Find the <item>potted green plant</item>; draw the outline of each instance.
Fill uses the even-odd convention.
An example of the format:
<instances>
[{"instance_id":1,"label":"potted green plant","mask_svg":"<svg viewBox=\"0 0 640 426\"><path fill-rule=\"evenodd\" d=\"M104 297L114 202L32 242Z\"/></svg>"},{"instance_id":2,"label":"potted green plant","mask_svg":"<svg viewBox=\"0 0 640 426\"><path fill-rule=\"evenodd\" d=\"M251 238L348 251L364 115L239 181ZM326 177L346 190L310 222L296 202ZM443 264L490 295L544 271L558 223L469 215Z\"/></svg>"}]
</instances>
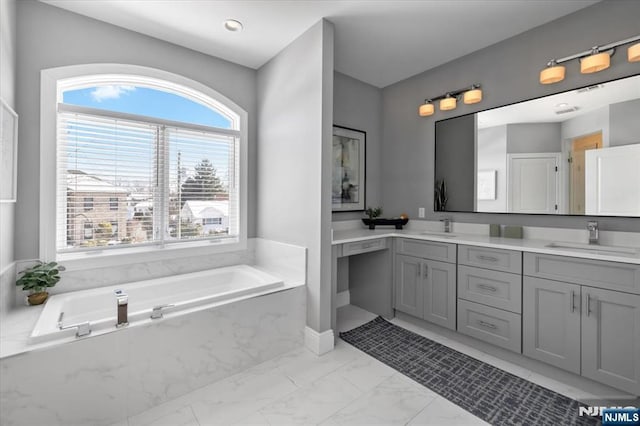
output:
<instances>
[{"instance_id":1,"label":"potted green plant","mask_svg":"<svg viewBox=\"0 0 640 426\"><path fill-rule=\"evenodd\" d=\"M47 288L55 286L60 279L59 271L64 269L55 262L45 263L37 260L37 264L20 272L22 275L16 282L16 286L22 286L22 290L29 292L28 301L30 305L38 305L44 303L48 296Z\"/></svg>"},{"instance_id":2,"label":"potted green plant","mask_svg":"<svg viewBox=\"0 0 640 426\"><path fill-rule=\"evenodd\" d=\"M382 212L383 212L381 207L371 208L373 207L369 207L365 210L365 214L369 217L368 226L369 224L369 229L375 229L375 218L381 216Z\"/></svg>"}]
</instances>

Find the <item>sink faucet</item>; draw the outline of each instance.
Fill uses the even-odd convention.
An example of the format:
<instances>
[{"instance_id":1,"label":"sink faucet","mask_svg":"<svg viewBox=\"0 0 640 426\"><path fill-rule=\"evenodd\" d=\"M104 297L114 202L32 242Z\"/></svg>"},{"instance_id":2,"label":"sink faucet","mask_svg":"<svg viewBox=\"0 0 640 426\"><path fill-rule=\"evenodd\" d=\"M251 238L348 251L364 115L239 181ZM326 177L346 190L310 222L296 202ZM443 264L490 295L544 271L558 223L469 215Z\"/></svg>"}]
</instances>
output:
<instances>
[{"instance_id":1,"label":"sink faucet","mask_svg":"<svg viewBox=\"0 0 640 426\"><path fill-rule=\"evenodd\" d=\"M587 224L587 229L589 233L589 244L598 244L599 242L598 222L596 221L589 221Z\"/></svg>"},{"instance_id":2,"label":"sink faucet","mask_svg":"<svg viewBox=\"0 0 640 426\"><path fill-rule=\"evenodd\" d=\"M451 218L447 217L439 220L444 223L444 232L446 233L450 233L451 231Z\"/></svg>"},{"instance_id":3,"label":"sink faucet","mask_svg":"<svg viewBox=\"0 0 640 426\"><path fill-rule=\"evenodd\" d=\"M116 327L120 328L129 325L128 320L128 295L124 291L120 290L116 290L115 293L117 300L117 320Z\"/></svg>"}]
</instances>

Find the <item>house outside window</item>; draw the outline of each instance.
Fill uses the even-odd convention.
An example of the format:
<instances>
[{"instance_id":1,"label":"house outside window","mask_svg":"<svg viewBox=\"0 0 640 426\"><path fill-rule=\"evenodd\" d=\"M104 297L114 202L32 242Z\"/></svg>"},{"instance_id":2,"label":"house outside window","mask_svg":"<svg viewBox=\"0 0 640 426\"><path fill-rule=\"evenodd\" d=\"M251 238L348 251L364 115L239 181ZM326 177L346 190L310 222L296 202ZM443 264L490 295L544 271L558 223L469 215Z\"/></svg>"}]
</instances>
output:
<instances>
[{"instance_id":1,"label":"house outside window","mask_svg":"<svg viewBox=\"0 0 640 426\"><path fill-rule=\"evenodd\" d=\"M57 129L56 206L56 259L62 260L67 253L80 252L107 245L112 249L152 246L180 248L184 244L215 238L235 243L247 238L240 233L246 229L241 217L240 199L246 197L239 191L247 185L241 181L240 163L246 161L246 154L240 152L242 139L246 134L246 127L240 128L240 116L219 101L185 86L178 86L172 82L137 76L131 77L131 83L124 81L130 76L118 77L112 82L100 81L93 85L87 84L87 80L100 80L101 76L79 78L76 82L69 80L58 84ZM195 217L183 217L184 206L189 202L208 202L217 202L226 213L225 218L207 218L207 224ZM167 105L163 112L154 111L158 105ZM136 109L141 105L149 110ZM119 102L131 98L133 102ZM91 230L84 224L91 222Z\"/></svg>"}]
</instances>

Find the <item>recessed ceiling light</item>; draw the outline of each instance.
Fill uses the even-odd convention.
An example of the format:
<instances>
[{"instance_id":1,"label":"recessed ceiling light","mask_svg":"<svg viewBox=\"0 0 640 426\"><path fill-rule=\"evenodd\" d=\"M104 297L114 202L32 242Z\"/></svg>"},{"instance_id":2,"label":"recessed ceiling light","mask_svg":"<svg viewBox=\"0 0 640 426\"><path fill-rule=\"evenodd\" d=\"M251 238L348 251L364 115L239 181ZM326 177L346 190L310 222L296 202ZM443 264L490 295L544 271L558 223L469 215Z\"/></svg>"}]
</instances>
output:
<instances>
[{"instance_id":1,"label":"recessed ceiling light","mask_svg":"<svg viewBox=\"0 0 640 426\"><path fill-rule=\"evenodd\" d=\"M555 105L556 108L562 108L567 107L570 105L567 103L560 103Z\"/></svg>"},{"instance_id":2,"label":"recessed ceiling light","mask_svg":"<svg viewBox=\"0 0 640 426\"><path fill-rule=\"evenodd\" d=\"M233 19L228 19L226 20L225 20L223 26L224 24L225 29L232 32L238 32L242 31L243 27L243 25L240 21Z\"/></svg>"}]
</instances>

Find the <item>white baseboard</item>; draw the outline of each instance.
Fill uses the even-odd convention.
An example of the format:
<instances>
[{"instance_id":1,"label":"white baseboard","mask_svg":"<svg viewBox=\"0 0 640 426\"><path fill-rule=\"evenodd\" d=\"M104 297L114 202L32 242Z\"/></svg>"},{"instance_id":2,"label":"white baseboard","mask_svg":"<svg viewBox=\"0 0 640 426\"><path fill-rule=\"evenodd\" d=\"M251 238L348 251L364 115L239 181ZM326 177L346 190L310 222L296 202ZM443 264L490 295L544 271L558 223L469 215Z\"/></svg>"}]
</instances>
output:
<instances>
[{"instance_id":1,"label":"white baseboard","mask_svg":"<svg viewBox=\"0 0 640 426\"><path fill-rule=\"evenodd\" d=\"M336 308L338 308L349 305L350 303L350 294L349 290L345 290L336 294Z\"/></svg>"},{"instance_id":2,"label":"white baseboard","mask_svg":"<svg viewBox=\"0 0 640 426\"><path fill-rule=\"evenodd\" d=\"M322 355L333 350L334 346L334 334L332 329L319 333L311 328L307 326L304 333L305 339L305 346L310 350L317 355Z\"/></svg>"}]
</instances>

